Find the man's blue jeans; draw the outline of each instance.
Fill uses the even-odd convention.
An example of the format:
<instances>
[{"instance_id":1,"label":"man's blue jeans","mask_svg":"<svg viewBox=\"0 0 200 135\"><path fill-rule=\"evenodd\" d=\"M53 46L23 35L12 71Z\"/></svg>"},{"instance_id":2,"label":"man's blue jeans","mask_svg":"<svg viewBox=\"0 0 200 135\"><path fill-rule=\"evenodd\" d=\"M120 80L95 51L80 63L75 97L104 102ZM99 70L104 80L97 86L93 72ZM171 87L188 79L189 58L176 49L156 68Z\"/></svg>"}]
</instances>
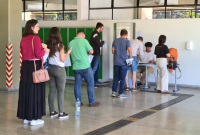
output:
<instances>
[{"instance_id":1,"label":"man's blue jeans","mask_svg":"<svg viewBox=\"0 0 200 135\"><path fill-rule=\"evenodd\" d=\"M75 81L74 92L76 100L79 98L79 100L82 104L81 95L81 89L82 79L84 78L85 81L87 85L87 90L88 94L89 104L93 104L95 102L94 93L94 85L93 72L90 66L89 68L81 70L74 70L75 77Z\"/></svg>"},{"instance_id":2,"label":"man's blue jeans","mask_svg":"<svg viewBox=\"0 0 200 135\"><path fill-rule=\"evenodd\" d=\"M91 61L91 66L93 71L94 79L94 84L98 82L98 75L100 68L100 56L94 56L92 62Z\"/></svg>"},{"instance_id":3,"label":"man's blue jeans","mask_svg":"<svg viewBox=\"0 0 200 135\"><path fill-rule=\"evenodd\" d=\"M125 79L127 72L127 65L120 66L114 65L115 73L115 74L112 90L113 92L117 92L118 82L120 80L121 80L120 83L120 87L119 94L125 93L124 92Z\"/></svg>"}]
</instances>

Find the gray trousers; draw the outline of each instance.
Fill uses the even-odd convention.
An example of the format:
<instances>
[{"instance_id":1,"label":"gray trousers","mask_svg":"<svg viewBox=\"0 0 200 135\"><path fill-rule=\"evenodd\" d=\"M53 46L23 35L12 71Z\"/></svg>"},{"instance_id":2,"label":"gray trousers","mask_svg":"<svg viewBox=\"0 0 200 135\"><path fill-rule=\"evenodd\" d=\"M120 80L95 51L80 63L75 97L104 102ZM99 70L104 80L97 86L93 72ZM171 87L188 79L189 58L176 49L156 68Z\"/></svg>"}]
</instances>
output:
<instances>
[{"instance_id":1,"label":"gray trousers","mask_svg":"<svg viewBox=\"0 0 200 135\"><path fill-rule=\"evenodd\" d=\"M61 67L53 65L52 64L48 70L49 76L50 76L49 87L49 93L48 97L49 109L50 112L54 112L55 111L54 104L54 99L56 91L57 91L57 98L59 113L63 113L64 97L64 93L66 81L66 74L65 67Z\"/></svg>"}]
</instances>

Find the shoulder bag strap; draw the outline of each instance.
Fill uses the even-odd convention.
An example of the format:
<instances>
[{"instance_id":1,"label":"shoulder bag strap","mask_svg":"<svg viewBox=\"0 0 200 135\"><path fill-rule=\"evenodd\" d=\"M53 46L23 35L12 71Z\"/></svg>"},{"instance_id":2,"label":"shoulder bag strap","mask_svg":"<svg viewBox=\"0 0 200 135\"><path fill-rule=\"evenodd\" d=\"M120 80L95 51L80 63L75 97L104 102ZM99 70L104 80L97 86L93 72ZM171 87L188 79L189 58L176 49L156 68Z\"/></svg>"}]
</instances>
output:
<instances>
[{"instance_id":1,"label":"shoulder bag strap","mask_svg":"<svg viewBox=\"0 0 200 135\"><path fill-rule=\"evenodd\" d=\"M33 41L35 37L35 35L32 40L32 46L33 54L34 62L35 72L36 70L35 57L34 50L34 46Z\"/></svg>"},{"instance_id":2,"label":"shoulder bag strap","mask_svg":"<svg viewBox=\"0 0 200 135\"><path fill-rule=\"evenodd\" d=\"M34 62L35 72L36 70L35 57L34 50L34 44L33 43L35 36L34 36L32 40L32 46L33 54ZM43 62L42 60L42 69L44 69ZM41 56L41 58L42 58L42 57Z\"/></svg>"}]
</instances>

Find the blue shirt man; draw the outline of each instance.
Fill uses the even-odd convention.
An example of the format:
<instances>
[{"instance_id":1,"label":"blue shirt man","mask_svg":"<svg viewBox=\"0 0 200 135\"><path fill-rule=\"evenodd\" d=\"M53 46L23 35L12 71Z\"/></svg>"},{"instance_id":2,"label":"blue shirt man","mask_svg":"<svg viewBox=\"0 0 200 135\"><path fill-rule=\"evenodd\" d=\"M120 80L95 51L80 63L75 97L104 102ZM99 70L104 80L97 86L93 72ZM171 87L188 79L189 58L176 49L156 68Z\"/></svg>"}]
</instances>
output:
<instances>
[{"instance_id":1,"label":"blue shirt man","mask_svg":"<svg viewBox=\"0 0 200 135\"><path fill-rule=\"evenodd\" d=\"M126 78L127 70L127 66L126 61L128 58L127 53L127 49L129 53L129 57L132 58L132 53L131 49L130 42L128 39L127 41L128 31L124 29L120 31L121 38L116 39L113 43L112 48L112 52L115 56L114 65L115 75L112 90L112 96L115 97L116 97L117 89L118 85L118 81L121 80L120 83L120 88L118 97L121 98L127 98L127 95L124 94L125 76ZM132 63L132 62L128 64L131 65Z\"/></svg>"}]
</instances>

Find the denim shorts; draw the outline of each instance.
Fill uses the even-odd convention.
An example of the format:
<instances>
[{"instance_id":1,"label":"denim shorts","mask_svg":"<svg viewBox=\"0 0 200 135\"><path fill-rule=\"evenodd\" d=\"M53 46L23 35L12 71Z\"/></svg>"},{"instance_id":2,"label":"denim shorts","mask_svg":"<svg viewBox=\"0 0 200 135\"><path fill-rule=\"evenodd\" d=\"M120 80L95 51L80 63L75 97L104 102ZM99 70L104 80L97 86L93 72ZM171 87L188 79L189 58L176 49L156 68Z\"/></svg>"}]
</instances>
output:
<instances>
[{"instance_id":1,"label":"denim shorts","mask_svg":"<svg viewBox=\"0 0 200 135\"><path fill-rule=\"evenodd\" d=\"M138 64L137 57L136 56L132 56L133 60L131 65L129 66L128 67L127 71L131 70L130 69L130 67L132 72L136 72L137 70ZM130 58L129 55L128 58Z\"/></svg>"}]
</instances>

